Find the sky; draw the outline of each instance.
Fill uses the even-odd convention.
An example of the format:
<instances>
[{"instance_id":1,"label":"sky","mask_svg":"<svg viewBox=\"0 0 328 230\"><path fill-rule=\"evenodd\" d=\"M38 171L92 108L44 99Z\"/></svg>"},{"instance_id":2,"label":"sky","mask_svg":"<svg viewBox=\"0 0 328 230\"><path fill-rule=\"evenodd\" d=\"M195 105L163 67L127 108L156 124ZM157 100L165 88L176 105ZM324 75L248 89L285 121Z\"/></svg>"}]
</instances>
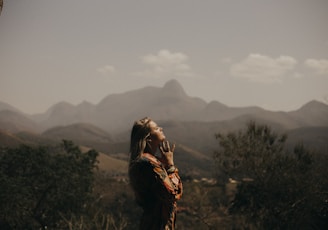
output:
<instances>
[{"instance_id":1,"label":"sky","mask_svg":"<svg viewBox=\"0 0 328 230\"><path fill-rule=\"evenodd\" d=\"M273 111L293 111L312 100L328 103L328 0L322 0L91 0L5 0L0 19L0 101L7 103L29 114L43 113L50 107L58 102L65 101L75 105L85 101L97 104L106 96L138 89L148 86L163 87L171 78L179 81L188 95L201 98L208 102L217 101L232 107L258 106Z\"/></svg>"}]
</instances>

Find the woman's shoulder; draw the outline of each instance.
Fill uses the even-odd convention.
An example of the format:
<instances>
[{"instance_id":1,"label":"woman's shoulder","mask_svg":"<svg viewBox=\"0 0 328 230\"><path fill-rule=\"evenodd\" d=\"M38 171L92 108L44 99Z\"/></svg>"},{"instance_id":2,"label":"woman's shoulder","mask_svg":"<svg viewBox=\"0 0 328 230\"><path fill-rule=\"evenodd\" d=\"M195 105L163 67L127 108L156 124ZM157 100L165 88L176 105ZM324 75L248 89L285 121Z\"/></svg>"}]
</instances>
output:
<instances>
[{"instance_id":1,"label":"woman's shoulder","mask_svg":"<svg viewBox=\"0 0 328 230\"><path fill-rule=\"evenodd\" d=\"M143 153L142 155L141 153L140 160L142 162L148 162L152 164L152 165L156 164L154 165L160 165L161 163L155 156L149 153Z\"/></svg>"}]
</instances>

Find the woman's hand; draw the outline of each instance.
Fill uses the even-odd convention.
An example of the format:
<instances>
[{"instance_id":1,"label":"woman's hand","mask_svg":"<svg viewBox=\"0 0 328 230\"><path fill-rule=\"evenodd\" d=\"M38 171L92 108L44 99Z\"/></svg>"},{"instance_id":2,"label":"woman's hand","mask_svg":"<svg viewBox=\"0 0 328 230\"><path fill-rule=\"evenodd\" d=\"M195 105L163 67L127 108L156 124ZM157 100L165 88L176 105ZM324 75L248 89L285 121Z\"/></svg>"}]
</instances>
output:
<instances>
[{"instance_id":1,"label":"woman's hand","mask_svg":"<svg viewBox=\"0 0 328 230\"><path fill-rule=\"evenodd\" d=\"M171 145L173 146L171 147L169 142L168 141L164 141L159 147L161 154L161 158L160 160L165 167L169 167L173 165L174 165L173 156L175 148L175 144Z\"/></svg>"}]
</instances>

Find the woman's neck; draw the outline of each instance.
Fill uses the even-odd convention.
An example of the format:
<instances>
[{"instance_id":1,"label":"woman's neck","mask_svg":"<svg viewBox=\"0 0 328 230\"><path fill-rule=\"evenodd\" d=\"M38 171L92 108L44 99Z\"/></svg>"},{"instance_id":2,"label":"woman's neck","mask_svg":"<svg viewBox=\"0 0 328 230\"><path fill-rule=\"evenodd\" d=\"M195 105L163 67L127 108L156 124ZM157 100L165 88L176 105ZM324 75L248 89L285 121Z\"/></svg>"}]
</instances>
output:
<instances>
[{"instance_id":1,"label":"woman's neck","mask_svg":"<svg viewBox=\"0 0 328 230\"><path fill-rule=\"evenodd\" d=\"M158 149L158 145L156 144L151 144L149 149L149 153L153 155L155 155Z\"/></svg>"}]
</instances>

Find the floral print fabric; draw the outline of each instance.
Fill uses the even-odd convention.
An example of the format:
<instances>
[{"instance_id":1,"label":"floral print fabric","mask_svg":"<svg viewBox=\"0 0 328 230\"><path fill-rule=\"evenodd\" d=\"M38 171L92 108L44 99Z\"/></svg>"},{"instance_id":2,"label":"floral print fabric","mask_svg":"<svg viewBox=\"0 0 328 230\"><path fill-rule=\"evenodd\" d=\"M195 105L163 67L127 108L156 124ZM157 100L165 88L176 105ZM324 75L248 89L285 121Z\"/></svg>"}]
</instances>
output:
<instances>
[{"instance_id":1,"label":"floral print fabric","mask_svg":"<svg viewBox=\"0 0 328 230\"><path fill-rule=\"evenodd\" d=\"M151 154L144 153L131 165L130 174L131 184L134 190L136 202L143 208L144 212L141 219L139 229L146 230L175 230L175 224L177 208L177 201L182 197L182 184L178 173L178 169L173 170L173 172L168 173L159 160Z\"/></svg>"}]
</instances>

